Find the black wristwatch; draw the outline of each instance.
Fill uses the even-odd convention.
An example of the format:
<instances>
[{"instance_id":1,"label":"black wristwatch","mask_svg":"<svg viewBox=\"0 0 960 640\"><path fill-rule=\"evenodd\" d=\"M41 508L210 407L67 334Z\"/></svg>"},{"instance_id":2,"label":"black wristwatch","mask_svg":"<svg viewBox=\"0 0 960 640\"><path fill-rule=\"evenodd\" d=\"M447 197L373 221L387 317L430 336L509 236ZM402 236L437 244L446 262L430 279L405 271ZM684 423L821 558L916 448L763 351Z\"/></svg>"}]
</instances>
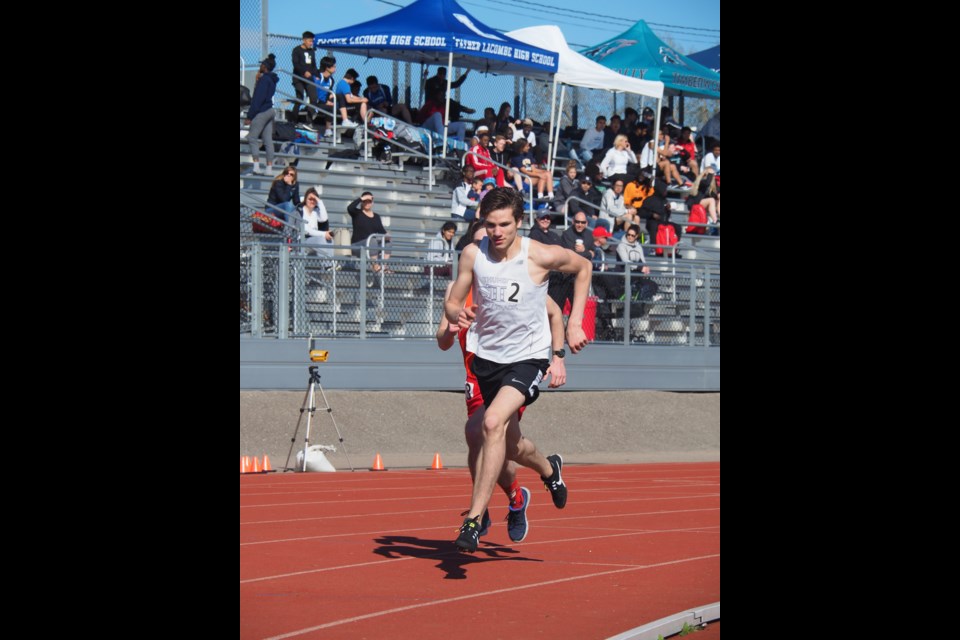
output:
<instances>
[{"instance_id":1,"label":"black wristwatch","mask_svg":"<svg viewBox=\"0 0 960 640\"><path fill-rule=\"evenodd\" d=\"M564 349L560 349L560 350L553 351L553 355L558 358L564 358L566 354L566 353Z\"/></svg>"}]
</instances>

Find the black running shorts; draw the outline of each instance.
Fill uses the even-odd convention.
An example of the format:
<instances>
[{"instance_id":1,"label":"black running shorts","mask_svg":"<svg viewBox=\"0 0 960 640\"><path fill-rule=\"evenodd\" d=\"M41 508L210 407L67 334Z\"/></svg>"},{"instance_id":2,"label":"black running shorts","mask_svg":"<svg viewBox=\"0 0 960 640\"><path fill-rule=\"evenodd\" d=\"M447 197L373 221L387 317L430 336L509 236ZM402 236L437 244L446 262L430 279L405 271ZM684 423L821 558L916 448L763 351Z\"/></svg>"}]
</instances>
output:
<instances>
[{"instance_id":1,"label":"black running shorts","mask_svg":"<svg viewBox=\"0 0 960 640\"><path fill-rule=\"evenodd\" d=\"M472 367L479 384L485 407L489 408L502 387L513 387L522 393L525 398L524 406L528 406L538 399L540 392L540 385L549 366L549 361L533 359L511 364L501 364L485 360L477 356L473 360Z\"/></svg>"}]
</instances>

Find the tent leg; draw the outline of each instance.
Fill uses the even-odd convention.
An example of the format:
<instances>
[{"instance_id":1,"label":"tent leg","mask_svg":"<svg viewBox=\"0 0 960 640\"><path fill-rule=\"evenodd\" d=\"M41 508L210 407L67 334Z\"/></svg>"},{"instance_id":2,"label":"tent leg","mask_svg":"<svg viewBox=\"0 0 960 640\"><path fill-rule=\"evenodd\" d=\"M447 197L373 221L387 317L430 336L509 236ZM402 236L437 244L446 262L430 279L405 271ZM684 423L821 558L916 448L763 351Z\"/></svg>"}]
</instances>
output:
<instances>
[{"instance_id":1,"label":"tent leg","mask_svg":"<svg viewBox=\"0 0 960 640\"><path fill-rule=\"evenodd\" d=\"M556 122L555 117L555 112L557 88L556 78L554 78L552 92L550 114L550 120L551 124L550 131L550 138L548 148L548 164L551 175L553 175L555 139L553 135L555 127L551 126Z\"/></svg>"},{"instance_id":2,"label":"tent leg","mask_svg":"<svg viewBox=\"0 0 960 640\"><path fill-rule=\"evenodd\" d=\"M450 107L450 96L452 80L452 73L453 53L451 50L448 55L447 74L447 78L445 114L445 120L442 151L442 157L446 158L448 132L450 121L449 123Z\"/></svg>"}]
</instances>

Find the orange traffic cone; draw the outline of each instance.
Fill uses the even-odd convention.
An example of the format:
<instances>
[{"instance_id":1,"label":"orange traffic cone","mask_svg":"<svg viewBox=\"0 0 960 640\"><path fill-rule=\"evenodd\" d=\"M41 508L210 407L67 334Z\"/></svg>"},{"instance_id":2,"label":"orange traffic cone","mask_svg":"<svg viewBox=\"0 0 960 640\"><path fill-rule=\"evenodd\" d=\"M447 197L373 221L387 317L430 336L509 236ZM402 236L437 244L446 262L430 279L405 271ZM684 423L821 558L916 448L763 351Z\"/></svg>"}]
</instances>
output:
<instances>
[{"instance_id":1,"label":"orange traffic cone","mask_svg":"<svg viewBox=\"0 0 960 640\"><path fill-rule=\"evenodd\" d=\"M386 471L380 454L377 452L373 465L373 467L369 470L374 471Z\"/></svg>"},{"instance_id":2,"label":"orange traffic cone","mask_svg":"<svg viewBox=\"0 0 960 640\"><path fill-rule=\"evenodd\" d=\"M245 473L244 457L242 455L240 458L240 473L241 475Z\"/></svg>"},{"instance_id":3,"label":"orange traffic cone","mask_svg":"<svg viewBox=\"0 0 960 640\"><path fill-rule=\"evenodd\" d=\"M252 464L251 460L249 456L244 456L242 459L242 464L243 474L248 474L252 472Z\"/></svg>"},{"instance_id":4,"label":"orange traffic cone","mask_svg":"<svg viewBox=\"0 0 960 640\"><path fill-rule=\"evenodd\" d=\"M433 460L430 470L443 470L444 468L441 459L440 454L436 453Z\"/></svg>"},{"instance_id":5,"label":"orange traffic cone","mask_svg":"<svg viewBox=\"0 0 960 640\"><path fill-rule=\"evenodd\" d=\"M263 457L263 466L262 470L265 474L276 471L272 468L269 457L266 453Z\"/></svg>"},{"instance_id":6,"label":"orange traffic cone","mask_svg":"<svg viewBox=\"0 0 960 640\"><path fill-rule=\"evenodd\" d=\"M253 456L252 461L252 466L251 473L258 474L262 472L259 458Z\"/></svg>"}]
</instances>

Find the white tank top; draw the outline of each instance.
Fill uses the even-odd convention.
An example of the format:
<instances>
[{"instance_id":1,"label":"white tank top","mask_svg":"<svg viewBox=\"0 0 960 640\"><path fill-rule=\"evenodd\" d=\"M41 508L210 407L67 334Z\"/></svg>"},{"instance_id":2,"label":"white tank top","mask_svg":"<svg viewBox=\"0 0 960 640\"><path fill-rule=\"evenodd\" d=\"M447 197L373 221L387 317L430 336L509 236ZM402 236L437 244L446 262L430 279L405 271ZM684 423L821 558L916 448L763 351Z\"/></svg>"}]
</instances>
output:
<instances>
[{"instance_id":1,"label":"white tank top","mask_svg":"<svg viewBox=\"0 0 960 640\"><path fill-rule=\"evenodd\" d=\"M494 262L489 258L490 244L488 237L481 242L474 266L473 301L479 307L476 318L467 336L467 349L481 358L501 364L509 364L532 359L549 359L552 343L546 306L548 280L538 286L530 279L528 263L530 238L522 237L520 255L506 262Z\"/></svg>"}]
</instances>

